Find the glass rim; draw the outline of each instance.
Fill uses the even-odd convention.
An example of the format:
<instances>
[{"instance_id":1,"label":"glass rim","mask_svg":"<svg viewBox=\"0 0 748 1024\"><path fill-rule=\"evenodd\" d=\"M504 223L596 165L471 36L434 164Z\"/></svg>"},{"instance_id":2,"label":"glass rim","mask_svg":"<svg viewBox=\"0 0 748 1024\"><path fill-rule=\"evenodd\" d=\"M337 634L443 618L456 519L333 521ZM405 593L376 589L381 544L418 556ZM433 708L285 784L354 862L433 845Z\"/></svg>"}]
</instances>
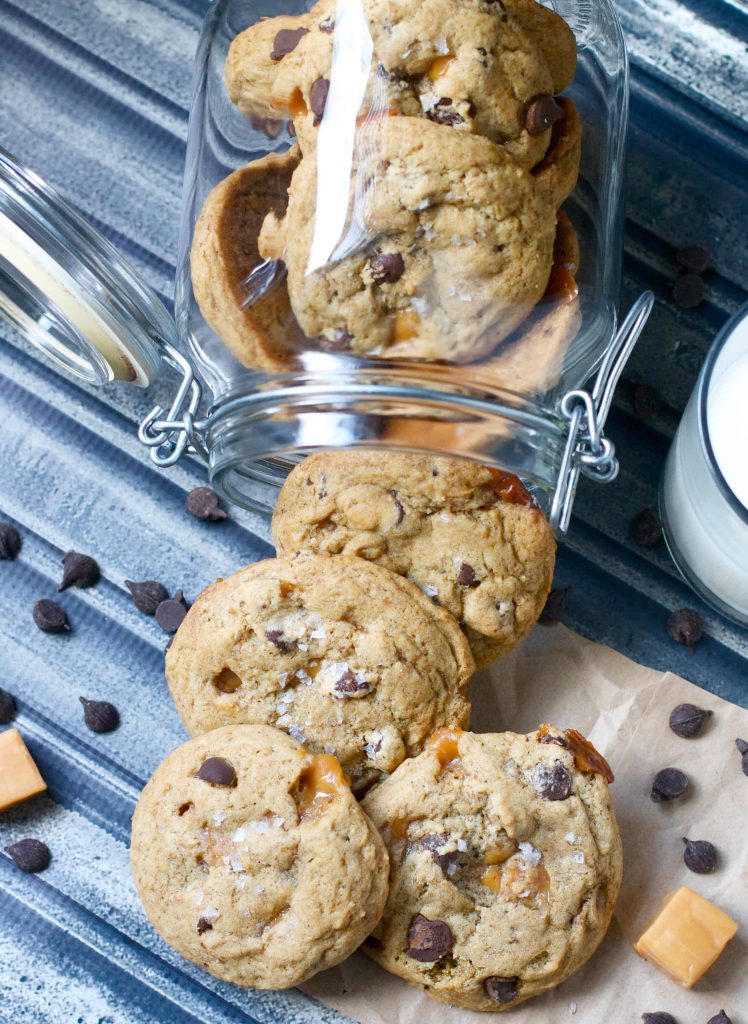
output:
<instances>
[{"instance_id":1,"label":"glass rim","mask_svg":"<svg viewBox=\"0 0 748 1024\"><path fill-rule=\"evenodd\" d=\"M744 523L748 526L748 508L737 496L728 483L716 459L709 431L707 405L712 376L718 360L726 344L736 329L748 316L748 303L747 303L721 327L711 345L699 377L696 390L699 435L709 471L720 493L732 510Z\"/></svg>"}]
</instances>

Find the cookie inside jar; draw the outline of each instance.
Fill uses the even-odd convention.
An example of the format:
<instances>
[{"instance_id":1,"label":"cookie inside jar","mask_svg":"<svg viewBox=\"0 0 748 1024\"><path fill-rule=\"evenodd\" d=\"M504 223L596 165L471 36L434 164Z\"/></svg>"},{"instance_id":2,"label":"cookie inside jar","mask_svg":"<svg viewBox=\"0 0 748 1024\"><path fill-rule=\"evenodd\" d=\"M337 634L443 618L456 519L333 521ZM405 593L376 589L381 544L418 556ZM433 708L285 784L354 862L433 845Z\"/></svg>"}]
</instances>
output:
<instances>
[{"instance_id":1,"label":"cookie inside jar","mask_svg":"<svg viewBox=\"0 0 748 1024\"><path fill-rule=\"evenodd\" d=\"M237 168L204 191L192 238L190 268L193 292L203 320L243 367L262 374L313 372L339 366L420 366L436 376L448 365L451 383L536 395L555 388L570 365L581 361L589 369L601 347L601 317L610 327L612 306L602 287L597 246L612 218L594 189L577 188L588 138L576 93L585 97L587 70L578 82L578 55L588 46L578 27L535 0L432 0L416 6L401 0L321 0L309 10L263 18L234 33L223 63L223 88L230 108L232 153L223 160ZM600 135L591 135L591 164L600 169ZM236 167L239 152L254 157Z\"/></svg>"}]
</instances>

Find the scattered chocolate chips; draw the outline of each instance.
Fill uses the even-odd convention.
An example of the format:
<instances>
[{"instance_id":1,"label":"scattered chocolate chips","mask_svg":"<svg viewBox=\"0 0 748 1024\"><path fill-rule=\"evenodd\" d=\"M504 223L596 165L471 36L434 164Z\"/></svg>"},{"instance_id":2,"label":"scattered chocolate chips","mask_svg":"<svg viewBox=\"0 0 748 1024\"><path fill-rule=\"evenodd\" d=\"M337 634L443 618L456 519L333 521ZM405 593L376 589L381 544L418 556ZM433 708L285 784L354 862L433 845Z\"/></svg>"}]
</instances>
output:
<instances>
[{"instance_id":1,"label":"scattered chocolate chips","mask_svg":"<svg viewBox=\"0 0 748 1024\"><path fill-rule=\"evenodd\" d=\"M320 22L318 27L321 32L325 34L333 34L335 27L335 20L332 15L328 15L322 22Z\"/></svg>"},{"instance_id":2,"label":"scattered chocolate chips","mask_svg":"<svg viewBox=\"0 0 748 1024\"><path fill-rule=\"evenodd\" d=\"M0 560L14 560L17 556L21 547L21 538L16 528L9 523L5 522L0 522Z\"/></svg>"},{"instance_id":3,"label":"scattered chocolate chips","mask_svg":"<svg viewBox=\"0 0 748 1024\"><path fill-rule=\"evenodd\" d=\"M234 787L237 783L237 776L234 768L226 759L219 757L210 757L204 761L200 768L194 773L194 777L213 785L228 787Z\"/></svg>"},{"instance_id":4,"label":"scattered chocolate chips","mask_svg":"<svg viewBox=\"0 0 748 1024\"><path fill-rule=\"evenodd\" d=\"M163 601L156 607L155 617L158 624L166 633L176 633L187 613L187 607L181 590L178 590L173 597Z\"/></svg>"},{"instance_id":5,"label":"scattered chocolate chips","mask_svg":"<svg viewBox=\"0 0 748 1024\"><path fill-rule=\"evenodd\" d=\"M643 1013L641 1018L644 1024L677 1024L676 1018L668 1012L656 1011L656 1012Z\"/></svg>"},{"instance_id":6,"label":"scattered chocolate chips","mask_svg":"<svg viewBox=\"0 0 748 1024\"><path fill-rule=\"evenodd\" d=\"M631 519L629 530L629 534L634 543L640 546L649 548L654 547L662 540L663 533L661 521L656 513L650 508L644 508Z\"/></svg>"},{"instance_id":7,"label":"scattered chocolate chips","mask_svg":"<svg viewBox=\"0 0 748 1024\"><path fill-rule=\"evenodd\" d=\"M378 251L370 256L368 262L369 269L373 282L377 284L394 283L403 275L405 268L404 260L400 253L385 253Z\"/></svg>"},{"instance_id":8,"label":"scattered chocolate chips","mask_svg":"<svg viewBox=\"0 0 748 1024\"><path fill-rule=\"evenodd\" d=\"M649 420L656 418L661 411L662 403L661 397L654 387L645 382L641 381L634 385L632 396L632 407L635 414L642 419Z\"/></svg>"},{"instance_id":9,"label":"scattered chocolate chips","mask_svg":"<svg viewBox=\"0 0 748 1024\"><path fill-rule=\"evenodd\" d=\"M100 577L100 570L97 562L91 557L72 550L67 552L62 561L63 569L63 578L57 592L61 592L72 586L83 589L96 585Z\"/></svg>"},{"instance_id":10,"label":"scattered chocolate chips","mask_svg":"<svg viewBox=\"0 0 748 1024\"><path fill-rule=\"evenodd\" d=\"M462 586L468 586L474 583L476 579L475 569L467 563L463 562L460 566L457 577L457 583Z\"/></svg>"},{"instance_id":11,"label":"scattered chocolate chips","mask_svg":"<svg viewBox=\"0 0 748 1024\"><path fill-rule=\"evenodd\" d=\"M397 517L395 525L400 525L404 519L405 513L404 507L398 499L396 490L392 490L391 492L396 508Z\"/></svg>"},{"instance_id":12,"label":"scattered chocolate chips","mask_svg":"<svg viewBox=\"0 0 748 1024\"><path fill-rule=\"evenodd\" d=\"M29 873L37 873L46 869L51 861L51 854L47 845L38 839L32 838L26 838L6 847L6 851L20 870Z\"/></svg>"},{"instance_id":13,"label":"scattered chocolate chips","mask_svg":"<svg viewBox=\"0 0 748 1024\"><path fill-rule=\"evenodd\" d=\"M287 654L290 649L290 643L284 639L283 631L276 629L265 630L265 636L268 641L276 647L279 652Z\"/></svg>"},{"instance_id":14,"label":"scattered chocolate chips","mask_svg":"<svg viewBox=\"0 0 748 1024\"><path fill-rule=\"evenodd\" d=\"M708 1024L732 1024L731 1018L725 1013L724 1009L721 1009L718 1014L711 1017L707 1023Z\"/></svg>"},{"instance_id":15,"label":"scattered chocolate chips","mask_svg":"<svg viewBox=\"0 0 748 1024\"><path fill-rule=\"evenodd\" d=\"M539 618L540 622L546 624L552 624L560 621L571 587L559 587L551 590Z\"/></svg>"},{"instance_id":16,"label":"scattered chocolate chips","mask_svg":"<svg viewBox=\"0 0 748 1024\"><path fill-rule=\"evenodd\" d=\"M41 599L34 604L33 613L34 622L41 631L52 634L65 632L70 630L70 628L65 611L60 605L49 599Z\"/></svg>"},{"instance_id":17,"label":"scattered chocolate chips","mask_svg":"<svg viewBox=\"0 0 748 1024\"><path fill-rule=\"evenodd\" d=\"M686 774L677 768L666 768L659 771L654 778L651 791L651 799L655 802L666 802L680 797L687 791L689 780Z\"/></svg>"},{"instance_id":18,"label":"scattered chocolate chips","mask_svg":"<svg viewBox=\"0 0 748 1024\"><path fill-rule=\"evenodd\" d=\"M464 119L452 106L452 97L444 97L439 100L435 106L428 111L427 117L436 123L447 126L455 126L464 123Z\"/></svg>"},{"instance_id":19,"label":"scattered chocolate chips","mask_svg":"<svg viewBox=\"0 0 748 1024\"><path fill-rule=\"evenodd\" d=\"M684 309L696 308L703 302L707 294L707 287L701 277L693 273L686 273L675 280L672 290L673 299L676 305Z\"/></svg>"},{"instance_id":20,"label":"scattered chocolate chips","mask_svg":"<svg viewBox=\"0 0 748 1024\"><path fill-rule=\"evenodd\" d=\"M407 955L420 962L435 962L451 950L453 943L452 933L447 923L439 919L431 920L418 913L412 921L408 933L408 944Z\"/></svg>"},{"instance_id":21,"label":"scattered chocolate chips","mask_svg":"<svg viewBox=\"0 0 748 1024\"><path fill-rule=\"evenodd\" d=\"M683 841L685 845L684 856L684 862L691 871L700 874L706 874L711 873L716 869L718 860L718 851L712 843L702 840L693 841L683 836Z\"/></svg>"},{"instance_id":22,"label":"scattered chocolate chips","mask_svg":"<svg viewBox=\"0 0 748 1024\"><path fill-rule=\"evenodd\" d=\"M507 1004L514 1000L519 990L519 977L513 977L507 978L503 977L493 976L485 979L483 985L488 996L494 1001L499 1004Z\"/></svg>"},{"instance_id":23,"label":"scattered chocolate chips","mask_svg":"<svg viewBox=\"0 0 748 1024\"><path fill-rule=\"evenodd\" d=\"M691 609L680 609L672 612L667 621L667 630L671 638L678 643L684 645L693 653L696 644L703 636L703 621L699 613Z\"/></svg>"},{"instance_id":24,"label":"scattered chocolate chips","mask_svg":"<svg viewBox=\"0 0 748 1024\"><path fill-rule=\"evenodd\" d=\"M116 730L120 723L120 717L117 708L109 702L89 700L82 696L79 699L83 707L84 722L89 729L96 733L106 733Z\"/></svg>"},{"instance_id":25,"label":"scattered chocolate chips","mask_svg":"<svg viewBox=\"0 0 748 1024\"><path fill-rule=\"evenodd\" d=\"M160 604L169 599L169 594L166 588L156 581L150 580L138 582L126 580L125 585L129 590L136 608L145 614L153 616Z\"/></svg>"},{"instance_id":26,"label":"scattered chocolate chips","mask_svg":"<svg viewBox=\"0 0 748 1024\"><path fill-rule=\"evenodd\" d=\"M532 776L533 784L537 794L541 799L549 801L557 801L566 800L573 793L573 782L570 774L564 764L557 759L553 764L542 762L537 765L533 771Z\"/></svg>"},{"instance_id":27,"label":"scattered chocolate chips","mask_svg":"<svg viewBox=\"0 0 748 1024\"><path fill-rule=\"evenodd\" d=\"M207 931L212 930L213 926L211 922L205 917L201 916L197 922L197 929L198 935L201 935Z\"/></svg>"},{"instance_id":28,"label":"scattered chocolate chips","mask_svg":"<svg viewBox=\"0 0 748 1024\"><path fill-rule=\"evenodd\" d=\"M353 335L346 330L341 329L333 331L331 335L321 338L321 345L328 351L335 352L350 351Z\"/></svg>"},{"instance_id":29,"label":"scattered chocolate chips","mask_svg":"<svg viewBox=\"0 0 748 1024\"><path fill-rule=\"evenodd\" d=\"M358 695L362 695L369 692L371 688L369 683L364 679L360 678L356 673L348 669L337 679L334 685L334 691L336 695L346 697Z\"/></svg>"},{"instance_id":30,"label":"scattered chocolate chips","mask_svg":"<svg viewBox=\"0 0 748 1024\"><path fill-rule=\"evenodd\" d=\"M16 716L17 706L14 696L6 690L0 688L0 725L5 725L12 721Z\"/></svg>"},{"instance_id":31,"label":"scattered chocolate chips","mask_svg":"<svg viewBox=\"0 0 748 1024\"><path fill-rule=\"evenodd\" d=\"M270 56L272 61L280 61L284 56L293 51L303 36L307 34L309 30L303 27L295 29L281 29L276 35L274 39L273 46Z\"/></svg>"},{"instance_id":32,"label":"scattered chocolate chips","mask_svg":"<svg viewBox=\"0 0 748 1024\"><path fill-rule=\"evenodd\" d=\"M564 117L564 111L560 104L550 95L541 95L531 102L527 110L525 126L530 135L538 135L543 133Z\"/></svg>"},{"instance_id":33,"label":"scattered chocolate chips","mask_svg":"<svg viewBox=\"0 0 748 1024\"><path fill-rule=\"evenodd\" d=\"M209 487L199 487L192 490L186 497L186 507L189 514L198 519L206 521L219 521L227 518L227 512L220 507L218 495Z\"/></svg>"},{"instance_id":34,"label":"scattered chocolate chips","mask_svg":"<svg viewBox=\"0 0 748 1024\"><path fill-rule=\"evenodd\" d=\"M669 719L669 728L677 735L682 738L695 738L700 735L706 723L713 713L711 710L706 710L689 703L684 703L675 707L671 712Z\"/></svg>"},{"instance_id":35,"label":"scattered chocolate chips","mask_svg":"<svg viewBox=\"0 0 748 1024\"><path fill-rule=\"evenodd\" d=\"M678 249L675 255L676 261L679 266L685 270L695 274L702 274L710 268L712 263L711 255L708 250L700 246L694 245L689 245Z\"/></svg>"},{"instance_id":36,"label":"scattered chocolate chips","mask_svg":"<svg viewBox=\"0 0 748 1024\"><path fill-rule=\"evenodd\" d=\"M323 117L330 87L330 83L328 79L322 77L315 80L311 87L309 95L309 102L310 108L314 115L314 126L318 125L321 121Z\"/></svg>"},{"instance_id":37,"label":"scattered chocolate chips","mask_svg":"<svg viewBox=\"0 0 748 1024\"><path fill-rule=\"evenodd\" d=\"M744 774L748 777L748 741L738 738L735 742L742 759L742 769Z\"/></svg>"}]
</instances>

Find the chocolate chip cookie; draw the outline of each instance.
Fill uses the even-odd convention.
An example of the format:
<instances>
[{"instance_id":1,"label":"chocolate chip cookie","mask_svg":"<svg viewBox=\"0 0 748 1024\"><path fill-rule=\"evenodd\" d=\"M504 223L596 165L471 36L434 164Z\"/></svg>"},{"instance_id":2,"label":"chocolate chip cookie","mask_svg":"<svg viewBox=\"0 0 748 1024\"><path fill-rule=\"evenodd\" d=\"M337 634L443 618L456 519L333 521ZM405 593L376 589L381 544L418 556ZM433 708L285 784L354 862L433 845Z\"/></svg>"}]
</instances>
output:
<instances>
[{"instance_id":1,"label":"chocolate chip cookie","mask_svg":"<svg viewBox=\"0 0 748 1024\"><path fill-rule=\"evenodd\" d=\"M478 666L487 664L513 647L537 621L552 583L556 546L548 522L518 478L465 460L390 451L347 450L313 454L291 472L280 493L273 518L273 534L278 551L285 556L304 549L324 554L355 556L373 561L413 581L432 600L462 622Z\"/></svg>"},{"instance_id":2,"label":"chocolate chip cookie","mask_svg":"<svg viewBox=\"0 0 748 1024\"><path fill-rule=\"evenodd\" d=\"M191 733L199 734L229 723L258 722L275 725L315 751L336 754L357 792L394 769L404 758L420 751L427 736L440 724L465 723L470 712L465 686L475 667L467 641L451 615L434 605L415 585L384 568L356 557L309 555L262 561L210 586L197 599L179 629L166 658L166 675L177 709Z\"/></svg>"},{"instance_id":3,"label":"chocolate chip cookie","mask_svg":"<svg viewBox=\"0 0 748 1024\"><path fill-rule=\"evenodd\" d=\"M290 306L283 265L265 262L258 252L258 238L262 222L270 211L281 217L286 208L291 177L301 158L297 146L283 154L271 154L236 171L211 191L196 223L190 258L194 294L205 320L245 366L277 371L293 365L302 335Z\"/></svg>"},{"instance_id":4,"label":"chocolate chip cookie","mask_svg":"<svg viewBox=\"0 0 748 1024\"><path fill-rule=\"evenodd\" d=\"M384 836L390 856L390 891L382 921L364 945L365 951L388 970L442 1002L472 1010L493 1011L508 1009L557 985L584 964L602 940L611 918L621 882L622 850L607 784L613 778L607 763L579 733L543 726L537 733L477 735L444 729L433 737L422 754L406 762L364 798L363 807Z\"/></svg>"},{"instance_id":5,"label":"chocolate chip cookie","mask_svg":"<svg viewBox=\"0 0 748 1024\"><path fill-rule=\"evenodd\" d=\"M278 989L293 986L346 958L372 929L381 915L387 892L387 855L381 839L351 793L337 761L329 755L314 755L284 733L261 724L224 727L184 744L166 758L143 790L132 821L131 862L135 883L149 919L163 939L183 955L219 978L243 986Z\"/></svg>"}]
</instances>

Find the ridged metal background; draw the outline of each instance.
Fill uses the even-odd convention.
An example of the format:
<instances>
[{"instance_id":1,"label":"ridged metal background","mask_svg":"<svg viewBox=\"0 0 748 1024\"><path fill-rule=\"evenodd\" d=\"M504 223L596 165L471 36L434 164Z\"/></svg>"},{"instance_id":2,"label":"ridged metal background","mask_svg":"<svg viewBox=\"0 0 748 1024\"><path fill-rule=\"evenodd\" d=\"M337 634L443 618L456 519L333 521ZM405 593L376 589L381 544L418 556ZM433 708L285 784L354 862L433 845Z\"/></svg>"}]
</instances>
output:
<instances>
[{"instance_id":1,"label":"ridged metal background","mask_svg":"<svg viewBox=\"0 0 748 1024\"><path fill-rule=\"evenodd\" d=\"M295 992L269 995L241 992L189 967L159 941L145 921L130 880L127 858L129 819L141 785L165 753L185 738L162 680L164 634L133 608L123 580L156 577L192 596L216 576L269 553L267 523L238 512L225 524L201 525L183 513L184 494L203 479L199 467L187 463L165 474L152 469L135 436L136 423L154 398L118 385L95 393L61 378L7 332L0 334L0 513L19 527L25 541L20 561L0 564L0 684L22 700L17 722L50 784L49 795L0 815L0 846L29 833L43 836L55 852L52 865L42 876L25 876L0 855L0 1019L8 1024L128 1024L132 1022L331 1021L343 1018ZM565 616L566 624L647 664L675 671L725 697L748 705L748 634L701 606L679 580L664 550L644 551L627 540L628 519L645 504L654 505L664 455L711 339L722 322L746 300L748 283L748 10L742 0L620 0L633 68L624 300L652 287L658 304L621 387L609 426L624 465L618 482L603 490L582 484L569 541L560 553L557 579L573 588ZM172 292L192 63L205 0L0 0L0 143L54 184L121 249L168 303ZM40 596L54 596L62 554L71 547L96 555L105 574L96 589L62 595L74 630L66 637L44 636L31 623L31 607ZM675 245L706 244L717 256L708 301L696 311L677 311L669 300ZM669 641L663 626L669 610L686 604L701 608L709 635L692 657ZM122 711L122 728L99 738L82 727L78 695L111 699ZM630 414L630 385L641 376L665 397L661 416L645 425Z\"/></svg>"}]
</instances>

